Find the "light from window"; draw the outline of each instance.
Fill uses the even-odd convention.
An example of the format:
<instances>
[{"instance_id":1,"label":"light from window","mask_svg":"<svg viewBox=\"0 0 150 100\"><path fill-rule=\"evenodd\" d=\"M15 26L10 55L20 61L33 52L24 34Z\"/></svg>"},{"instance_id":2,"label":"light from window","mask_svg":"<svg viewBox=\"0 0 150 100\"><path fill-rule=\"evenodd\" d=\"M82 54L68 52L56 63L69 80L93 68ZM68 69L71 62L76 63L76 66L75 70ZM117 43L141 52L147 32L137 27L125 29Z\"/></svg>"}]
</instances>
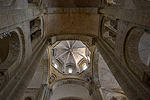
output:
<instances>
[{"instance_id":1,"label":"light from window","mask_svg":"<svg viewBox=\"0 0 150 100\"><path fill-rule=\"evenodd\" d=\"M69 68L68 71L70 75L72 72L72 68Z\"/></svg>"},{"instance_id":2,"label":"light from window","mask_svg":"<svg viewBox=\"0 0 150 100\"><path fill-rule=\"evenodd\" d=\"M56 63L54 66L57 70L58 67Z\"/></svg>"},{"instance_id":3,"label":"light from window","mask_svg":"<svg viewBox=\"0 0 150 100\"><path fill-rule=\"evenodd\" d=\"M86 70L87 69L87 65L85 64L84 63L83 70Z\"/></svg>"}]
</instances>

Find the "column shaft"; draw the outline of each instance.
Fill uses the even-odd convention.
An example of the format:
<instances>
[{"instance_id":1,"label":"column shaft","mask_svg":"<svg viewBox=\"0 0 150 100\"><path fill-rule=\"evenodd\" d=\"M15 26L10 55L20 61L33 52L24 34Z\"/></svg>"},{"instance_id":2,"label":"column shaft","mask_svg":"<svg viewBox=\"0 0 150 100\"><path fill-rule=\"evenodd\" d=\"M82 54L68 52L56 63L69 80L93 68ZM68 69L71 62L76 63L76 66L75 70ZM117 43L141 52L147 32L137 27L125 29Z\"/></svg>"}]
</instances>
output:
<instances>
[{"instance_id":1,"label":"column shaft","mask_svg":"<svg viewBox=\"0 0 150 100\"><path fill-rule=\"evenodd\" d=\"M43 88L42 94L39 100L50 100L50 94L51 96L50 90L47 86L46 84Z\"/></svg>"}]
</instances>

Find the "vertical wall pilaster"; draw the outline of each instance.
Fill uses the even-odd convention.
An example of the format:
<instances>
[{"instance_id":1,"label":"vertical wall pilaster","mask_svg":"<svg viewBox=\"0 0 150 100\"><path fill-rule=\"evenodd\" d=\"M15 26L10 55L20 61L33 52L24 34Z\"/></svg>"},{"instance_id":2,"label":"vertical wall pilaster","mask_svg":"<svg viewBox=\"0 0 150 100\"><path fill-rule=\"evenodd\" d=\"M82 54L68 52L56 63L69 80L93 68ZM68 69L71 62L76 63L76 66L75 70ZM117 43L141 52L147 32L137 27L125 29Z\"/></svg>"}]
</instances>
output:
<instances>
[{"instance_id":1,"label":"vertical wall pilaster","mask_svg":"<svg viewBox=\"0 0 150 100\"><path fill-rule=\"evenodd\" d=\"M44 85L46 84L42 85L42 89L41 98L40 96L39 100L50 100L50 97L52 93L51 89L46 85Z\"/></svg>"}]
</instances>

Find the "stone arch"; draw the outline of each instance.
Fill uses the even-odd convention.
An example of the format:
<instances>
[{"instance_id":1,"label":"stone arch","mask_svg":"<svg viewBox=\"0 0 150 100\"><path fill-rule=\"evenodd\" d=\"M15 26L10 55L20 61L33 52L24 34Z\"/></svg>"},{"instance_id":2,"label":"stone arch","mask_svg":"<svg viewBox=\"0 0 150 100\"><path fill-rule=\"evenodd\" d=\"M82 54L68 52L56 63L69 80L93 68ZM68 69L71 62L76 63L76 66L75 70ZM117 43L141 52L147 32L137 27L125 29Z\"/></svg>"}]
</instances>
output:
<instances>
[{"instance_id":1,"label":"stone arch","mask_svg":"<svg viewBox=\"0 0 150 100\"><path fill-rule=\"evenodd\" d=\"M25 46L24 41L25 43L23 35L21 34L23 34L20 28L17 28L12 30L11 29L10 34L12 36L8 37L7 37L1 40L1 44L2 43L1 45L6 44L4 43L6 42L7 47L5 49L7 52L7 54L5 54L5 57L2 57L3 59L0 66L1 66L0 68L4 69L4 70L9 68L10 66L11 65L18 59L19 64L21 61L21 59L23 55L22 53L24 52L24 44ZM2 52L6 52L3 50L2 48ZM4 67L5 65L5 69ZM18 58L19 57L21 58ZM11 63L8 63L9 62Z\"/></svg>"},{"instance_id":2,"label":"stone arch","mask_svg":"<svg viewBox=\"0 0 150 100\"><path fill-rule=\"evenodd\" d=\"M55 62L57 66L58 71L59 70L62 71L63 70L61 66L63 66L63 64L62 60L58 59L57 58ZM55 67L53 64L51 65L54 67Z\"/></svg>"},{"instance_id":3,"label":"stone arch","mask_svg":"<svg viewBox=\"0 0 150 100\"><path fill-rule=\"evenodd\" d=\"M19 48L20 50L20 45L19 38L16 32L15 31L11 31L13 32L10 32L11 36L12 37L8 38L7 37L1 40L1 44L3 41L3 43L7 42L7 46L8 45L6 50L8 50L7 58L6 56L4 61L4 57L0 57L3 59L2 62L1 66L3 67L7 67L6 69L10 68L9 67L10 66L16 61L19 55L19 50L20 52ZM13 62L9 64L8 62ZM4 52L3 50L2 52Z\"/></svg>"},{"instance_id":4,"label":"stone arch","mask_svg":"<svg viewBox=\"0 0 150 100\"><path fill-rule=\"evenodd\" d=\"M108 17L103 16L105 17L102 18L101 27L100 38L104 39L102 40L105 41L113 50L115 47L115 42L117 35L118 21Z\"/></svg>"},{"instance_id":5,"label":"stone arch","mask_svg":"<svg viewBox=\"0 0 150 100\"><path fill-rule=\"evenodd\" d=\"M51 44L58 42L56 41L69 40L77 40L89 43L90 44L92 44L93 39L92 41L92 39L93 37L82 35L58 35L54 36L47 36L48 40Z\"/></svg>"},{"instance_id":6,"label":"stone arch","mask_svg":"<svg viewBox=\"0 0 150 100\"><path fill-rule=\"evenodd\" d=\"M98 77L97 72L94 72L93 73L95 73L94 78L94 80L92 74L92 73L91 71L87 76L87 74L87 72L84 72L82 73L86 74L86 76L83 78L85 79L78 79L77 75L76 77L71 77L60 79L61 78L55 79L57 80L53 82L49 82L52 84L48 84L51 86L49 87L51 90L55 90L58 86L60 86L64 84L75 84L83 86L88 89L89 93L93 99L94 100L100 100L101 96L99 89L96 88L99 88L100 84L99 86L99 82L98 79L100 79L95 77ZM95 46L92 46L92 44L94 40L94 39L91 38L93 37L78 35L79 36L75 35L56 35L58 36L49 37L48 35L48 39L51 43L52 44L56 45L54 44L58 42L56 41L69 40L78 40L82 41L87 45L91 45L91 47L89 47L89 50L91 50L91 60L93 57L93 53L95 50L94 51ZM88 67L90 68L86 70L89 71L87 70L92 70L92 65L93 65L91 62L91 67ZM95 71L98 69L98 66L95 66Z\"/></svg>"},{"instance_id":7,"label":"stone arch","mask_svg":"<svg viewBox=\"0 0 150 100\"><path fill-rule=\"evenodd\" d=\"M150 67L145 65L144 63L143 65L141 58L140 60L139 51L139 43L140 39L144 33L144 28L136 27L132 27L134 28L131 28L126 36L126 39L124 43L125 43L124 46L124 54L126 63L131 71L143 81L145 81L148 85L150 80L149 79L150 76L145 72L149 72L150 71Z\"/></svg>"},{"instance_id":8,"label":"stone arch","mask_svg":"<svg viewBox=\"0 0 150 100\"><path fill-rule=\"evenodd\" d=\"M43 30L43 26L44 20L43 22L43 17L38 17L30 21L30 34L31 42L32 50L33 52L36 47L38 43L44 35L43 36L44 32Z\"/></svg>"},{"instance_id":9,"label":"stone arch","mask_svg":"<svg viewBox=\"0 0 150 100\"><path fill-rule=\"evenodd\" d=\"M42 32L41 37L45 37L45 29L44 31L45 24L45 20L44 16L40 16L41 26L40 24L41 30L41 34Z\"/></svg>"},{"instance_id":10,"label":"stone arch","mask_svg":"<svg viewBox=\"0 0 150 100\"><path fill-rule=\"evenodd\" d=\"M50 87L53 91L54 90L59 86L66 84L75 84L80 85L84 87L88 90L90 91L90 87L91 88L89 84L86 84L86 81L79 79L69 79L68 78L64 79L56 80L56 82L53 82Z\"/></svg>"},{"instance_id":11,"label":"stone arch","mask_svg":"<svg viewBox=\"0 0 150 100\"><path fill-rule=\"evenodd\" d=\"M65 100L63 99L68 100L73 100L71 99L75 100L73 99L78 100L92 100L88 98L91 98L89 94L89 91L83 86L76 84L63 84L63 86L61 85L56 88L53 90L53 94L50 99L55 100L53 99L61 100ZM59 93L59 95L56 94ZM65 94L66 95L63 94L64 92ZM61 95L60 93L61 91Z\"/></svg>"},{"instance_id":12,"label":"stone arch","mask_svg":"<svg viewBox=\"0 0 150 100\"><path fill-rule=\"evenodd\" d=\"M78 67L79 65L80 72L85 71L84 67L83 66L84 64L88 65L89 67L90 63L88 64L86 64L86 60L84 58L79 62L78 63ZM87 66L87 68L88 68L88 67Z\"/></svg>"},{"instance_id":13,"label":"stone arch","mask_svg":"<svg viewBox=\"0 0 150 100\"><path fill-rule=\"evenodd\" d=\"M8 37L4 37L1 41L0 39L1 45L6 45L1 47L5 47L1 49L0 48L2 54L0 55L4 57L0 57L2 60L2 61L0 65L0 72L2 77L1 81L1 85L9 78L13 76L11 75L14 75L16 70L18 70L20 64L22 64L24 60L25 50L25 42L22 30L18 27L14 29L9 31L10 32L3 32L6 33L10 33L10 36Z\"/></svg>"},{"instance_id":14,"label":"stone arch","mask_svg":"<svg viewBox=\"0 0 150 100\"><path fill-rule=\"evenodd\" d=\"M109 91L106 96L110 99L108 100L128 100L124 93L121 91L113 91L113 89L110 93Z\"/></svg>"}]
</instances>

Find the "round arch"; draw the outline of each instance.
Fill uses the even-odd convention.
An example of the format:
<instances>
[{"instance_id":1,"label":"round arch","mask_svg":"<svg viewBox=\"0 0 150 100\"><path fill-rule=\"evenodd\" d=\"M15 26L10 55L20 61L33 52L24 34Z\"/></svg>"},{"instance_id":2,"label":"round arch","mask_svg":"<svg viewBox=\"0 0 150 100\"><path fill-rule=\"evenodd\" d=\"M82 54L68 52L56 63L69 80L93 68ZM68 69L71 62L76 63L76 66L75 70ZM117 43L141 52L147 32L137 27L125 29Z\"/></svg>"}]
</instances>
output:
<instances>
[{"instance_id":1,"label":"round arch","mask_svg":"<svg viewBox=\"0 0 150 100\"><path fill-rule=\"evenodd\" d=\"M3 48L0 49L2 54L4 55L1 55L0 53L1 57L0 55L1 61L0 68L0 72L2 75L3 76L9 78L13 75L15 71L19 66L19 65L23 63L24 59L25 51L25 41L23 33L21 29L21 28L18 27L9 31L10 32L10 36L4 38L0 40L1 45L5 45L3 50Z\"/></svg>"},{"instance_id":2,"label":"round arch","mask_svg":"<svg viewBox=\"0 0 150 100\"><path fill-rule=\"evenodd\" d=\"M117 36L118 21L114 18L113 17L109 17L103 16L102 18L101 25L101 29L99 34L99 38L100 38L110 47L111 47L112 50L114 50L115 46L116 43L115 43Z\"/></svg>"},{"instance_id":3,"label":"round arch","mask_svg":"<svg viewBox=\"0 0 150 100\"><path fill-rule=\"evenodd\" d=\"M66 84L59 86L53 90L53 94L50 99L55 100L64 100L65 97L65 100L66 100L67 97L68 99L68 100L72 100L72 99L75 100L91 100L91 96L89 95L89 91L84 87L80 85L74 84ZM76 98L81 98L79 99L74 99ZM72 98L70 99L68 98Z\"/></svg>"},{"instance_id":4,"label":"round arch","mask_svg":"<svg viewBox=\"0 0 150 100\"><path fill-rule=\"evenodd\" d=\"M51 44L55 43L56 41L69 40L78 40L92 44L92 38L94 37L83 35L58 35L54 36L47 36L48 40Z\"/></svg>"},{"instance_id":5,"label":"round arch","mask_svg":"<svg viewBox=\"0 0 150 100\"><path fill-rule=\"evenodd\" d=\"M111 91L112 92L108 92L106 96L109 100L128 100L128 99L125 95L125 94L121 92Z\"/></svg>"},{"instance_id":6,"label":"round arch","mask_svg":"<svg viewBox=\"0 0 150 100\"><path fill-rule=\"evenodd\" d=\"M50 88L53 90L54 90L58 87L65 84L70 84L68 83L72 84L71 83L73 84L80 85L84 87L88 90L90 91L90 85L85 82L84 80L78 79L62 79L58 80L56 82L52 83Z\"/></svg>"},{"instance_id":7,"label":"round arch","mask_svg":"<svg viewBox=\"0 0 150 100\"><path fill-rule=\"evenodd\" d=\"M143 79L145 76L145 72L149 70L150 70L150 67L146 66L142 61L139 55L139 43L141 38L144 33L144 29L139 27L134 27L129 30L127 36L126 34L126 39L124 43L124 53L125 61L131 71L137 75L140 79L144 81Z\"/></svg>"},{"instance_id":8,"label":"round arch","mask_svg":"<svg viewBox=\"0 0 150 100\"><path fill-rule=\"evenodd\" d=\"M32 51L34 51L37 46L38 42L44 37L45 37L45 36L44 32L45 34L44 30L44 21L43 16L40 16L35 18L31 20L30 21L30 35L31 41Z\"/></svg>"}]
</instances>

